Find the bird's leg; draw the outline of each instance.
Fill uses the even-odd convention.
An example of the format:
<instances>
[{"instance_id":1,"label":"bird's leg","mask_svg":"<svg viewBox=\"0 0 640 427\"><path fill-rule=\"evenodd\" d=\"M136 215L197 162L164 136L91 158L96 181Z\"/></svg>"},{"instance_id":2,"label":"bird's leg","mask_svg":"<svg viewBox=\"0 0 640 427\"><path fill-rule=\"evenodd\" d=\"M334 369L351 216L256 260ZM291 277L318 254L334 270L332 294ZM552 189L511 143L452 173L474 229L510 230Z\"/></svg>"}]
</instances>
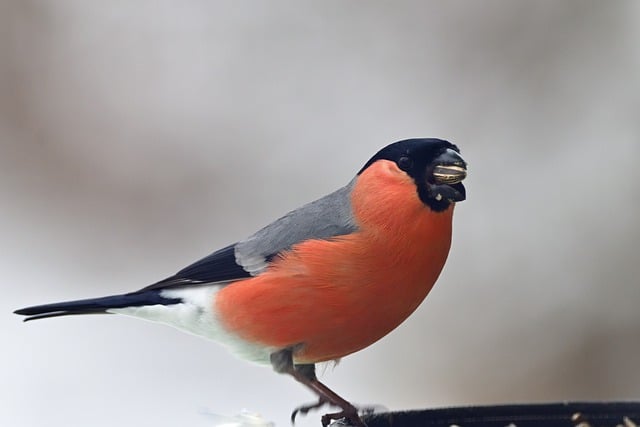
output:
<instances>
[{"instance_id":1,"label":"bird's leg","mask_svg":"<svg viewBox=\"0 0 640 427\"><path fill-rule=\"evenodd\" d=\"M293 360L293 353L291 349L285 349L271 354L271 364L276 372L289 374L295 379L306 386L319 396L319 401L314 404L305 405L298 408L293 412L291 417L293 422L297 413L305 414L310 410L320 408L326 404L330 404L341 408L340 412L326 414L321 417L323 427L327 427L331 421L346 418L353 426L360 427L366 427L366 424L360 419L357 409L350 403L338 395L318 380L315 374L315 364L310 364L294 365Z\"/></svg>"}]
</instances>

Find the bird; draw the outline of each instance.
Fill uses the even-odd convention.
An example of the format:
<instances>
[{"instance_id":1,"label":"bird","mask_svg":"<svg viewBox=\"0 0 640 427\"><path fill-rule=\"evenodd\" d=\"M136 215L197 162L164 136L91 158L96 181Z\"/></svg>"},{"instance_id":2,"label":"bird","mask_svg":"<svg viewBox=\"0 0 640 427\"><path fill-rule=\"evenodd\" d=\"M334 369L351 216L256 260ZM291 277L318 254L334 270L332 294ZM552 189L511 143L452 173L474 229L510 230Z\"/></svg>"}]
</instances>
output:
<instances>
[{"instance_id":1,"label":"bird","mask_svg":"<svg viewBox=\"0 0 640 427\"><path fill-rule=\"evenodd\" d=\"M453 211L456 203L467 199L463 182L467 175L467 165L456 145L438 138L411 138L392 143L379 150L345 186L286 214L243 240L222 248L180 270L176 274L136 291L117 295L25 307L14 312L28 321L61 316L91 314L120 314L162 323L216 341L241 358L272 367L275 372L289 375L317 395L318 401L298 407L290 416L293 423L296 416L327 405L339 410L320 416L323 427L340 418L357 427L366 427L357 408L318 380L315 368L318 363L338 360L371 345L399 326L422 302L437 280L448 256L451 244Z\"/></svg>"}]
</instances>

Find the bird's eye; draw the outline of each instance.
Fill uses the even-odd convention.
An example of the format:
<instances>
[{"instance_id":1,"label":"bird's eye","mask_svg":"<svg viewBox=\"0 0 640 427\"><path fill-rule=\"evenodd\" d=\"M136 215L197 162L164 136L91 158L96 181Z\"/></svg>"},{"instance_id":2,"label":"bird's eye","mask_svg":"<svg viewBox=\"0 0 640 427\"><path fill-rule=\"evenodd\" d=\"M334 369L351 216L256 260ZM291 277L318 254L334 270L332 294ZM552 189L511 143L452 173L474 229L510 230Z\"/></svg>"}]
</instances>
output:
<instances>
[{"instance_id":1,"label":"bird's eye","mask_svg":"<svg viewBox=\"0 0 640 427\"><path fill-rule=\"evenodd\" d=\"M410 170L413 165L413 161L409 157L405 156L403 156L399 158L397 163L399 168L402 170L406 171Z\"/></svg>"}]
</instances>

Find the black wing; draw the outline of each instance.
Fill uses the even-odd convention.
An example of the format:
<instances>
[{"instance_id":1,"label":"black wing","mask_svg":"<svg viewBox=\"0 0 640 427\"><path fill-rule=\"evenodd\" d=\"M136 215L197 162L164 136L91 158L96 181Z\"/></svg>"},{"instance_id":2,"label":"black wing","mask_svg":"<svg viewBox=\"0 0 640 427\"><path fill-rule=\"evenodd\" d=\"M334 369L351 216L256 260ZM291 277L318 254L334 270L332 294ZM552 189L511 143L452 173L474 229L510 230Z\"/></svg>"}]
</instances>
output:
<instances>
[{"instance_id":1,"label":"black wing","mask_svg":"<svg viewBox=\"0 0 640 427\"><path fill-rule=\"evenodd\" d=\"M181 285L194 285L206 283L234 281L235 280L251 277L251 274L243 269L244 268L236 263L235 252L235 243L215 252L184 268L172 276L144 288L144 290L164 288Z\"/></svg>"}]
</instances>

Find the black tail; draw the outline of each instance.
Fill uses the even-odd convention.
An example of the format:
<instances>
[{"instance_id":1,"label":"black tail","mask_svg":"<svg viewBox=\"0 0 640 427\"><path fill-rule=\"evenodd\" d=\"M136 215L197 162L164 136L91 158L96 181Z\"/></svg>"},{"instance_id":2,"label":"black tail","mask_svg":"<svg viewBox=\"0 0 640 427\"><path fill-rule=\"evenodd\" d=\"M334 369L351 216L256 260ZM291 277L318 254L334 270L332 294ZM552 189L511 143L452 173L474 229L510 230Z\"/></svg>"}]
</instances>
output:
<instances>
[{"instance_id":1,"label":"black tail","mask_svg":"<svg viewBox=\"0 0 640 427\"><path fill-rule=\"evenodd\" d=\"M46 318L70 315L91 314L104 314L109 309L151 305L167 305L181 303L182 299L172 298L165 298L160 295L160 290L149 290L127 294L64 302L28 307L14 311L15 314L29 316L24 321L36 320Z\"/></svg>"}]
</instances>

